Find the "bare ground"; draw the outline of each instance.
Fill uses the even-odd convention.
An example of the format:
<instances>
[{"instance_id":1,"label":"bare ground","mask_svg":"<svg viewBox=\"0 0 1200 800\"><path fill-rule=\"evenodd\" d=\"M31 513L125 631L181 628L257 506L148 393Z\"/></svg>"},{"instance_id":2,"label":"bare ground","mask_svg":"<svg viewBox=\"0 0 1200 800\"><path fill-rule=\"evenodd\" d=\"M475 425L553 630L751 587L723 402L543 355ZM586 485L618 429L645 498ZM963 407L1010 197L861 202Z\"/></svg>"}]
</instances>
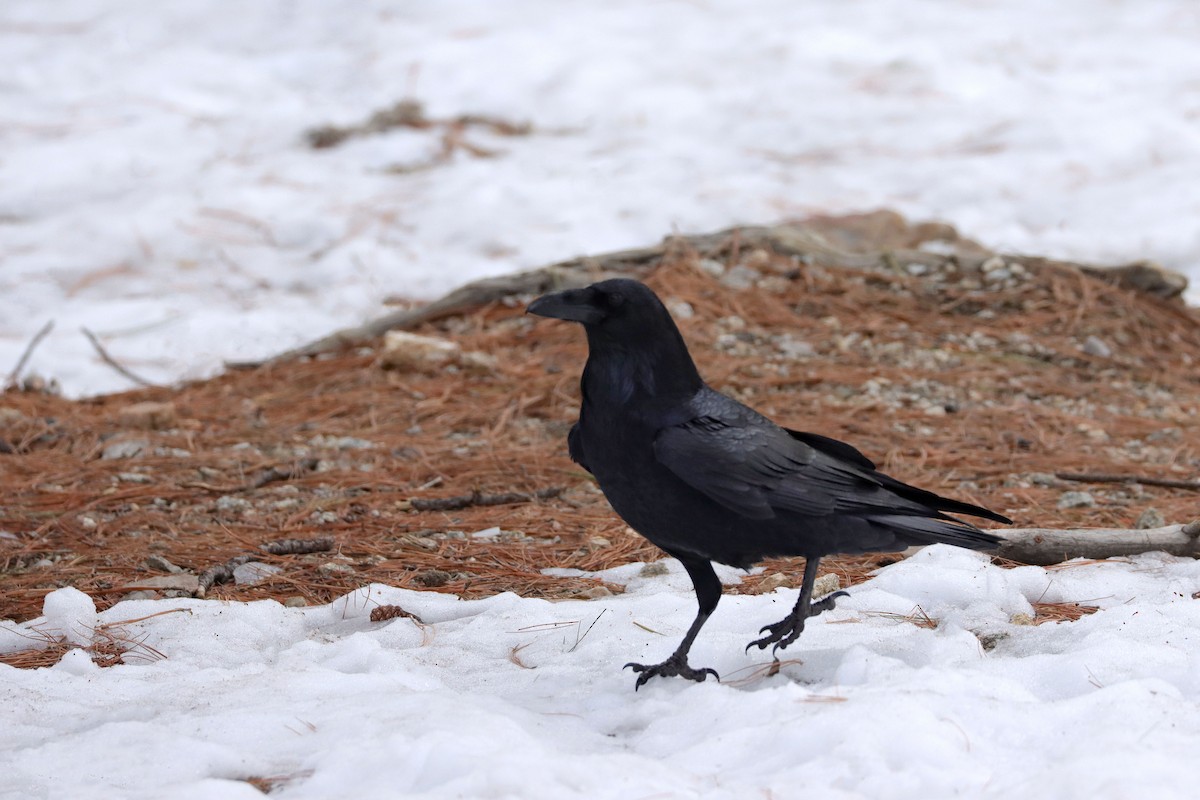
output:
<instances>
[{"instance_id":1,"label":"bare ground","mask_svg":"<svg viewBox=\"0 0 1200 800\"><path fill-rule=\"evenodd\" d=\"M492 356L495 363L405 370L383 369L376 346L228 374L173 389L152 389L79 401L14 390L0 396L0 617L21 621L39 615L43 597L56 587L75 585L106 608L164 572L155 555L195 575L244 553L282 569L258 584L214 584L208 597L322 603L370 581L477 597L503 591L548 598L593 597L620 590L590 578L548 577L547 566L597 570L663 555L617 520L588 476L566 457L565 435L578 412L578 379L586 348L577 326L525 317L521 297L427 324L417 330ZM1196 311L1060 265L1032 268L993 263L977 270L907 268L854 270L733 246L719 262L685 251L666 254L647 279L673 310L707 380L788 426L847 439L899 478L996 509L1026 527L1130 526L1150 507L1172 523L1200 517L1200 495L1193 491L1138 485L1069 483L1052 477L1057 472L1088 472L1192 480L1200 470L1200 318ZM549 499L446 510L416 510L415 500L560 489ZM796 584L800 575L793 560L777 559L732 591L753 592ZM333 537L333 551L275 556L257 551L266 541ZM825 566L851 585L895 555L830 559ZM155 420L122 412L142 401L170 402L175 415ZM1065 507L1064 493L1088 490L1095 504ZM1052 619L1077 612L1046 607ZM472 536L497 526L499 535Z\"/></svg>"}]
</instances>

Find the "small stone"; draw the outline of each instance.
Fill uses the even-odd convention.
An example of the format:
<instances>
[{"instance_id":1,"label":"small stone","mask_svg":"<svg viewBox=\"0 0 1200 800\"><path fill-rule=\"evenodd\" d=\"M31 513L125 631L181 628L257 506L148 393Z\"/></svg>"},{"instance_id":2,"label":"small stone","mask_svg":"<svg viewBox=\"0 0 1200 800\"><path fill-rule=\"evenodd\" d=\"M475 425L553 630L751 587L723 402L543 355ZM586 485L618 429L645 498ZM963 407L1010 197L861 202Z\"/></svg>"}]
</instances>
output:
<instances>
[{"instance_id":1,"label":"small stone","mask_svg":"<svg viewBox=\"0 0 1200 800\"><path fill-rule=\"evenodd\" d=\"M833 573L828 573L817 578L814 584L813 595L816 599L837 591L840 589L840 581L839 576Z\"/></svg>"},{"instance_id":2,"label":"small stone","mask_svg":"<svg viewBox=\"0 0 1200 800\"><path fill-rule=\"evenodd\" d=\"M790 582L787 576L781 572L775 572L766 576L758 586L758 592L763 593L769 593L781 588L789 586Z\"/></svg>"},{"instance_id":3,"label":"small stone","mask_svg":"<svg viewBox=\"0 0 1200 800\"><path fill-rule=\"evenodd\" d=\"M150 443L143 439L136 439L123 438L110 442L103 450L100 457L105 460L132 458L141 454L150 448Z\"/></svg>"},{"instance_id":4,"label":"small stone","mask_svg":"<svg viewBox=\"0 0 1200 800\"><path fill-rule=\"evenodd\" d=\"M355 574L354 568L347 564L331 561L322 564L317 567L318 572L328 575L351 575Z\"/></svg>"},{"instance_id":5,"label":"small stone","mask_svg":"<svg viewBox=\"0 0 1200 800\"><path fill-rule=\"evenodd\" d=\"M29 418L17 409L9 407L0 407L0 428L14 427L21 424L28 422Z\"/></svg>"},{"instance_id":6,"label":"small stone","mask_svg":"<svg viewBox=\"0 0 1200 800\"><path fill-rule=\"evenodd\" d=\"M1111 349L1104 341L1093 335L1087 337L1082 347L1083 352L1090 355L1102 358L1109 358L1113 355Z\"/></svg>"},{"instance_id":7,"label":"small stone","mask_svg":"<svg viewBox=\"0 0 1200 800\"><path fill-rule=\"evenodd\" d=\"M154 480L149 476L141 473L125 472L117 473L117 478L120 482L142 484L149 484Z\"/></svg>"},{"instance_id":8,"label":"small stone","mask_svg":"<svg viewBox=\"0 0 1200 800\"><path fill-rule=\"evenodd\" d=\"M458 360L461 349L457 343L443 339L415 334L405 331L389 331L385 334L383 346L380 356L380 365L385 368L398 369L417 369L442 366Z\"/></svg>"},{"instance_id":9,"label":"small stone","mask_svg":"<svg viewBox=\"0 0 1200 800\"><path fill-rule=\"evenodd\" d=\"M224 495L216 500L216 508L220 511L242 512L252 507L251 502L243 498L230 495Z\"/></svg>"},{"instance_id":10,"label":"small stone","mask_svg":"<svg viewBox=\"0 0 1200 800\"><path fill-rule=\"evenodd\" d=\"M493 526L488 528L473 532L469 534L471 538L481 540L497 539L502 532L501 528L497 526Z\"/></svg>"},{"instance_id":11,"label":"small stone","mask_svg":"<svg viewBox=\"0 0 1200 800\"><path fill-rule=\"evenodd\" d=\"M363 450L375 448L374 443L360 438L348 436L341 436L319 435L309 440L309 446L342 450Z\"/></svg>"},{"instance_id":12,"label":"small stone","mask_svg":"<svg viewBox=\"0 0 1200 800\"><path fill-rule=\"evenodd\" d=\"M1070 491L1062 494L1057 504L1058 509L1066 509L1094 507L1098 504L1095 499L1089 492L1083 491Z\"/></svg>"},{"instance_id":13,"label":"small stone","mask_svg":"<svg viewBox=\"0 0 1200 800\"><path fill-rule=\"evenodd\" d=\"M1134 525L1135 529L1142 530L1164 527L1166 523L1164 515L1155 508L1151 507L1141 512L1137 518Z\"/></svg>"},{"instance_id":14,"label":"small stone","mask_svg":"<svg viewBox=\"0 0 1200 800\"><path fill-rule=\"evenodd\" d=\"M155 430L162 430L173 426L177 419L175 405L169 402L163 402L145 401L126 406L118 412L118 423L125 427Z\"/></svg>"},{"instance_id":15,"label":"small stone","mask_svg":"<svg viewBox=\"0 0 1200 800\"><path fill-rule=\"evenodd\" d=\"M1036 472L1029 474L1028 479L1031 484L1038 486L1054 486L1059 482L1057 477L1050 473L1044 473Z\"/></svg>"},{"instance_id":16,"label":"small stone","mask_svg":"<svg viewBox=\"0 0 1200 800\"><path fill-rule=\"evenodd\" d=\"M85 515L80 515L77 519L81 527L87 530L92 530L96 528L98 524L96 519L93 517Z\"/></svg>"},{"instance_id":17,"label":"small stone","mask_svg":"<svg viewBox=\"0 0 1200 800\"><path fill-rule=\"evenodd\" d=\"M181 573L183 570L179 567L160 555L154 554L147 557L143 563L149 569L172 574Z\"/></svg>"},{"instance_id":18,"label":"small stone","mask_svg":"<svg viewBox=\"0 0 1200 800\"><path fill-rule=\"evenodd\" d=\"M664 561L656 561L644 565L639 571L638 575L645 578L662 576L668 574L669 570Z\"/></svg>"},{"instance_id":19,"label":"small stone","mask_svg":"<svg viewBox=\"0 0 1200 800\"><path fill-rule=\"evenodd\" d=\"M706 273L715 278L720 278L725 272L725 266L721 263L713 259L702 259L697 262L697 266Z\"/></svg>"},{"instance_id":20,"label":"small stone","mask_svg":"<svg viewBox=\"0 0 1200 800\"><path fill-rule=\"evenodd\" d=\"M478 373L491 373L498 367L498 359L494 356L490 354L478 351L467 351L460 354L458 360L460 365L470 371Z\"/></svg>"},{"instance_id":21,"label":"small stone","mask_svg":"<svg viewBox=\"0 0 1200 800\"><path fill-rule=\"evenodd\" d=\"M685 301L677 299L674 299L667 302L667 308L675 319L689 319L695 316L694 307Z\"/></svg>"},{"instance_id":22,"label":"small stone","mask_svg":"<svg viewBox=\"0 0 1200 800\"><path fill-rule=\"evenodd\" d=\"M588 539L588 546L592 549L601 549L611 546L611 541L605 537L595 536Z\"/></svg>"},{"instance_id":23,"label":"small stone","mask_svg":"<svg viewBox=\"0 0 1200 800\"><path fill-rule=\"evenodd\" d=\"M587 599L598 599L613 596L614 593L606 586L601 585L599 586L591 587L580 592L577 596Z\"/></svg>"},{"instance_id":24,"label":"small stone","mask_svg":"<svg viewBox=\"0 0 1200 800\"><path fill-rule=\"evenodd\" d=\"M156 576L136 580L133 584L141 589L168 590L176 590L190 595L198 591L199 585L198 577L194 574L179 572L181 573Z\"/></svg>"},{"instance_id":25,"label":"small stone","mask_svg":"<svg viewBox=\"0 0 1200 800\"><path fill-rule=\"evenodd\" d=\"M308 603L307 599L301 596L294 596L286 599L283 603L284 607L293 608L306 607Z\"/></svg>"},{"instance_id":26,"label":"small stone","mask_svg":"<svg viewBox=\"0 0 1200 800\"><path fill-rule=\"evenodd\" d=\"M729 288L736 290L744 290L753 287L762 276L759 272L744 264L737 264L719 279L722 284Z\"/></svg>"},{"instance_id":27,"label":"small stone","mask_svg":"<svg viewBox=\"0 0 1200 800\"><path fill-rule=\"evenodd\" d=\"M1018 613L1010 616L1010 623L1014 625L1030 626L1035 624L1035 619L1031 615L1023 613Z\"/></svg>"},{"instance_id":28,"label":"small stone","mask_svg":"<svg viewBox=\"0 0 1200 800\"><path fill-rule=\"evenodd\" d=\"M145 600L153 600L159 598L159 593L152 590L136 590L131 592L127 593L122 596L122 601Z\"/></svg>"},{"instance_id":29,"label":"small stone","mask_svg":"<svg viewBox=\"0 0 1200 800\"><path fill-rule=\"evenodd\" d=\"M283 571L281 567L261 562L251 561L238 566L233 571L234 582L239 585L254 585L268 579L272 576Z\"/></svg>"}]
</instances>

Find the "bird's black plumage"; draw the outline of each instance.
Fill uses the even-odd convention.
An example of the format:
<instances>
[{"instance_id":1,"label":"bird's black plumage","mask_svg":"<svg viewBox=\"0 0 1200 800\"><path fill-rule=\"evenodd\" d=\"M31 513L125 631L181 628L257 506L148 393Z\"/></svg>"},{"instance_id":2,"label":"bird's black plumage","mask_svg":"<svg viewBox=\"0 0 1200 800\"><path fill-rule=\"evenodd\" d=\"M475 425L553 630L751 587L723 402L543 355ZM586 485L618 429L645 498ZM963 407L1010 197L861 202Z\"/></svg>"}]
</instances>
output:
<instances>
[{"instance_id":1,"label":"bird's black plumage","mask_svg":"<svg viewBox=\"0 0 1200 800\"><path fill-rule=\"evenodd\" d=\"M635 530L684 564L695 586L700 611L682 643L668 660L658 665L629 665L639 672L638 688L653 676L677 675L701 681L713 670L690 668L686 656L697 633L716 606L722 591L711 561L744 568L770 556L805 556L806 565L800 598L789 617L760 631L768 634L750 645L786 647L801 633L806 618L831 608L842 591L813 603L811 596L820 558L829 554L898 551L910 546L942 542L973 549L992 548L1000 538L945 514L962 513L1006 523L1010 520L989 510L912 487L878 471L872 462L852 446L822 435L784 429L752 409L708 387L701 378L671 316L653 291L637 281L617 279L540 297L528 307L529 313L583 323L590 350L581 383L583 401L579 420L568 436L569 456L592 474L616 512Z\"/></svg>"}]
</instances>

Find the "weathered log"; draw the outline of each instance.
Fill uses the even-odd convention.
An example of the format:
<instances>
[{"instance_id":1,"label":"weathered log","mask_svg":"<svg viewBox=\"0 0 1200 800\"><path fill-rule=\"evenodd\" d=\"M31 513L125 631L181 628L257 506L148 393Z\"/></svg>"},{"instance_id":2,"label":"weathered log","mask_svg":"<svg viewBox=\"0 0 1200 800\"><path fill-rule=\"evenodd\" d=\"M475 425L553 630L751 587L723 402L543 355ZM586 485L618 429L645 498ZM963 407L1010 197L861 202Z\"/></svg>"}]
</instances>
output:
<instances>
[{"instance_id":1,"label":"weathered log","mask_svg":"<svg viewBox=\"0 0 1200 800\"><path fill-rule=\"evenodd\" d=\"M998 531L1005 540L993 555L1021 563L1037 565L1050 565L1076 558L1100 559L1158 551L1177 556L1200 557L1200 521L1183 525L1172 525L1144 530L1128 529L1071 529L1061 530L1038 528L1013 529Z\"/></svg>"}]
</instances>

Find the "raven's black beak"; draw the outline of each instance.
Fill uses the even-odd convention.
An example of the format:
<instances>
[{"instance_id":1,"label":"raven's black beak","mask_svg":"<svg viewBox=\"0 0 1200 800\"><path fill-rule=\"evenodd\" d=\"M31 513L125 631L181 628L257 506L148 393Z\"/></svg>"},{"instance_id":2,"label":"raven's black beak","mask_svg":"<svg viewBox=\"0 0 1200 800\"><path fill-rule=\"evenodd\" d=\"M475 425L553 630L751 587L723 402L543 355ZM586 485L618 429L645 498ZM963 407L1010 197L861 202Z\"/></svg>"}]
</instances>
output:
<instances>
[{"instance_id":1,"label":"raven's black beak","mask_svg":"<svg viewBox=\"0 0 1200 800\"><path fill-rule=\"evenodd\" d=\"M586 324L599 322L605 317L604 312L593 304L593 293L586 289L578 289L544 295L530 303L526 310L527 313L545 317L578 322Z\"/></svg>"}]
</instances>

